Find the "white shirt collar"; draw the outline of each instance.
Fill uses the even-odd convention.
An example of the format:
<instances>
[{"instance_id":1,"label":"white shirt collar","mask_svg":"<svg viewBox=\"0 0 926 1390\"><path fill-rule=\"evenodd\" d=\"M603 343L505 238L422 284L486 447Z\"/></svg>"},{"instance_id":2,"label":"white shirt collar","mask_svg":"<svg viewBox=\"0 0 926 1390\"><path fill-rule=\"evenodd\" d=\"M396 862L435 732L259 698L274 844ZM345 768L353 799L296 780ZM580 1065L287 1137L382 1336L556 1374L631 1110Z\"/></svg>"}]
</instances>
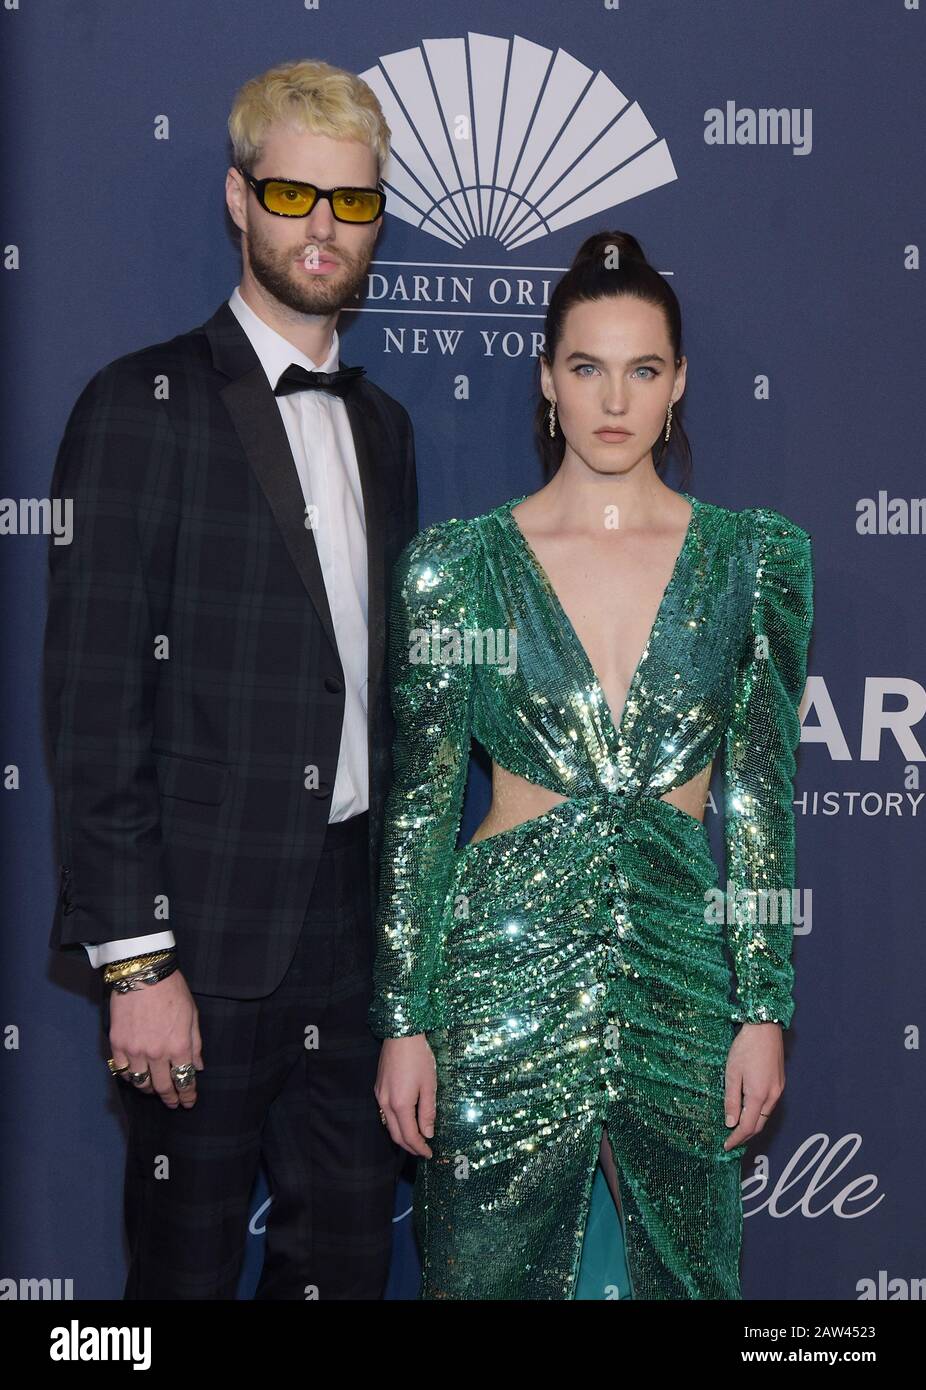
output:
<instances>
[{"instance_id":1,"label":"white shirt collar","mask_svg":"<svg viewBox=\"0 0 926 1390\"><path fill-rule=\"evenodd\" d=\"M243 298L237 285L227 302L235 314L255 350L272 388L276 387L282 373L293 363L309 370L334 371L338 368L339 354L339 336L336 328L333 334L331 348L323 363L317 364L259 317Z\"/></svg>"}]
</instances>

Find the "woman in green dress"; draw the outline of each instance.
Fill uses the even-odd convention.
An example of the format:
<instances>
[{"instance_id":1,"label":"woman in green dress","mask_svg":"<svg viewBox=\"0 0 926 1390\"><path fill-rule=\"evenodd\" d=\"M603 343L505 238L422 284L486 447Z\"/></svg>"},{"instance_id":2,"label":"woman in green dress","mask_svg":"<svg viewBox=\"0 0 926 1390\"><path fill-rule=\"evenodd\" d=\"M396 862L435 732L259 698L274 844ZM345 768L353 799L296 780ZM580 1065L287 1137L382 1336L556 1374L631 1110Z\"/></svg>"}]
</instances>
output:
<instances>
[{"instance_id":1,"label":"woman in green dress","mask_svg":"<svg viewBox=\"0 0 926 1390\"><path fill-rule=\"evenodd\" d=\"M371 1027L384 1041L375 1095L394 1141L418 1157L413 1210L426 1299L740 1299L741 1161L748 1139L761 1132L784 1087L782 1032L792 1021L793 779L812 614L811 537L781 513L762 505L737 512L668 488L659 477L686 379L678 299L630 235L617 232L590 237L551 296L541 368L540 436L554 477L536 494L507 501L479 517L430 525L409 543L395 567L389 641L395 733L393 786L386 806ZM472 737L492 756L493 805L471 841L456 848ZM702 817L714 758L723 751L726 884L721 886Z\"/></svg>"}]
</instances>

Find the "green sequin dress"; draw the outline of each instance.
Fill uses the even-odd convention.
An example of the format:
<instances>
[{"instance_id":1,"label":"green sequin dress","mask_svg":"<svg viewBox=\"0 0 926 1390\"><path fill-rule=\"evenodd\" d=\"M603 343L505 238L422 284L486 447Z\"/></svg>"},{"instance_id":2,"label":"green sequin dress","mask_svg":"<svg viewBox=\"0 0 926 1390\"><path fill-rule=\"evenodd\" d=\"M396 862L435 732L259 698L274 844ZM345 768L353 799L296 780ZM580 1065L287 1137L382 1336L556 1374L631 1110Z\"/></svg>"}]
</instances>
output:
<instances>
[{"instance_id":1,"label":"green sequin dress","mask_svg":"<svg viewBox=\"0 0 926 1390\"><path fill-rule=\"evenodd\" d=\"M584 648L512 511L520 497L474 519L453 519L427 527L409 542L394 570L389 639L392 696L397 728L382 855L371 1027L380 1038L426 1033L437 1064L438 1096L432 1159L417 1162L413 1207L425 1299L740 1299L742 1145L724 1153L724 1066L739 1021L792 1021L791 902L794 868L793 780L813 604L811 536L776 510L760 507L737 512L682 494L691 504L689 526L619 718L610 711ZM568 799L511 829L456 848L472 736L505 768ZM661 797L703 769L723 747L726 883L721 885L704 824ZM619 1217L597 1162L604 1125L615 1159L621 1204Z\"/></svg>"}]
</instances>

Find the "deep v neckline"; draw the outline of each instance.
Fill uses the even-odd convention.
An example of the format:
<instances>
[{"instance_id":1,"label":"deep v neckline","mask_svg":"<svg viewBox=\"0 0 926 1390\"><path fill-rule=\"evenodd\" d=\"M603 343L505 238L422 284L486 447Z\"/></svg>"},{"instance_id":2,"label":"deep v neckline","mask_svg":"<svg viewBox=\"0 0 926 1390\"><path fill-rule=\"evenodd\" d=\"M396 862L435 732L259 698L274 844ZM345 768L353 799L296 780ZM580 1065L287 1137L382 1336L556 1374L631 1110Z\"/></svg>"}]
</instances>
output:
<instances>
[{"instance_id":1,"label":"deep v neckline","mask_svg":"<svg viewBox=\"0 0 926 1390\"><path fill-rule=\"evenodd\" d=\"M503 504L499 510L501 518L507 522L531 568L548 597L555 615L569 638L590 685L598 692L600 703L616 739L620 743L628 709L642 675L644 665L649 658L654 640L679 578L696 529L699 500L686 492L680 491L679 495L690 501L691 511L682 542L641 653L633 672L619 716L616 721L602 684L572 621L569 617L545 569L539 560L528 538L513 515L513 509L531 494L525 494Z\"/></svg>"}]
</instances>

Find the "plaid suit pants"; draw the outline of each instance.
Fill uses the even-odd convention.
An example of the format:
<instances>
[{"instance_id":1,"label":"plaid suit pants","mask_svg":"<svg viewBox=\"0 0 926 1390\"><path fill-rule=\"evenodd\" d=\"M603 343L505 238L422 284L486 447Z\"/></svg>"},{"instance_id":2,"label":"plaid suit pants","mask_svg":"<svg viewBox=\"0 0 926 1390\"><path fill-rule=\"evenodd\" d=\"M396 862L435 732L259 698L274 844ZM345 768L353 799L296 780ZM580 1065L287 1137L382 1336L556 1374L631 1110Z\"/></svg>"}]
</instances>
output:
<instances>
[{"instance_id":1,"label":"plaid suit pants","mask_svg":"<svg viewBox=\"0 0 926 1390\"><path fill-rule=\"evenodd\" d=\"M123 1203L131 1257L124 1299L233 1299L238 1284L247 1236L249 1201L259 1164L263 1162L271 1195L258 1299L379 1299L388 1276L395 1184L402 1158L381 1122L373 1090L380 1046L366 1023L372 988L372 928L369 897L368 812L329 825L296 953L280 986L265 998L240 1000L195 994L203 1042L204 1071L197 1074L197 1101L191 1109L169 1109L159 1098L117 1081L130 1122ZM107 1035L109 1026L107 990L103 1014Z\"/></svg>"}]
</instances>

